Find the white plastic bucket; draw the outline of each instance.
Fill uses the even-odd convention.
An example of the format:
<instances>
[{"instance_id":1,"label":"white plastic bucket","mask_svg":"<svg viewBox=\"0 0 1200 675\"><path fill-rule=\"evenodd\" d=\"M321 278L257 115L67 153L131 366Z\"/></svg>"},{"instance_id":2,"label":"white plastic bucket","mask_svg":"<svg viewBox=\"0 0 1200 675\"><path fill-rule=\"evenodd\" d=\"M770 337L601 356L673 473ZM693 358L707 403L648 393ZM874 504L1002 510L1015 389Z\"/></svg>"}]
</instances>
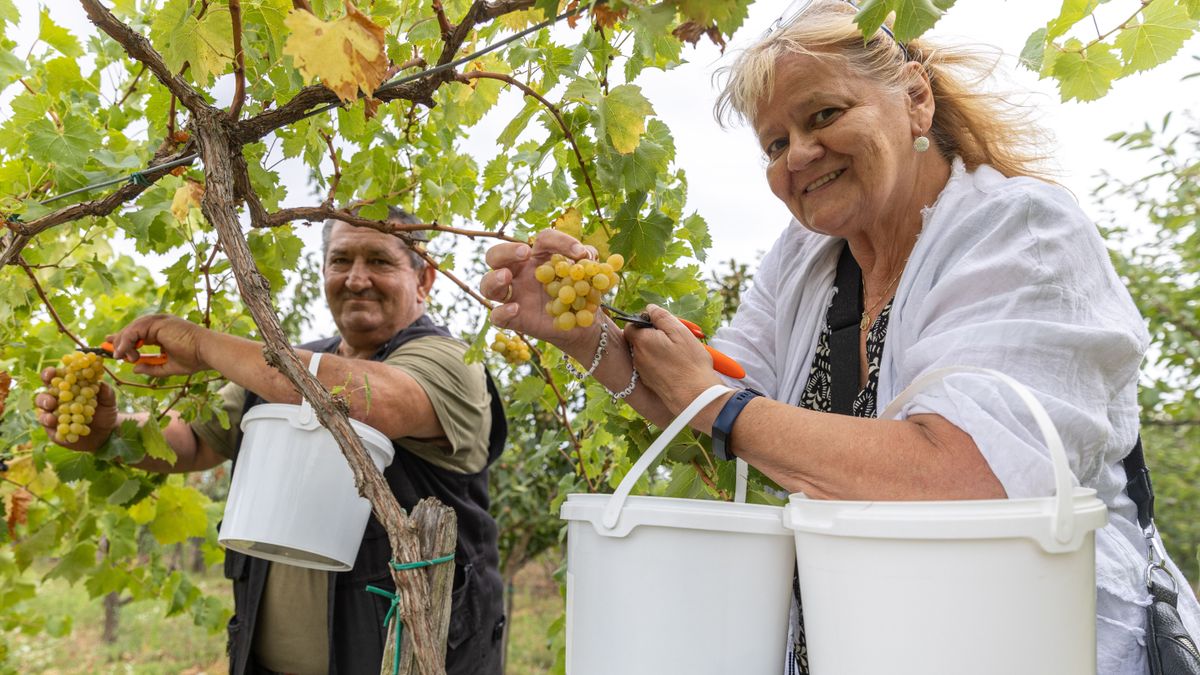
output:
<instances>
[{"instance_id":1,"label":"white plastic bucket","mask_svg":"<svg viewBox=\"0 0 1200 675\"><path fill-rule=\"evenodd\" d=\"M613 495L571 494L560 511L568 523L566 647L567 675L714 675L780 673L783 667L794 556L792 533L781 525L781 507L702 500L628 496L637 480L697 412L729 389L718 385L706 390L659 437L630 470ZM739 462L736 500L744 502L746 466Z\"/></svg>"},{"instance_id":2,"label":"white plastic bucket","mask_svg":"<svg viewBox=\"0 0 1200 675\"><path fill-rule=\"evenodd\" d=\"M898 396L879 417L893 419L914 395L954 373L991 375L1016 391L1032 413L1049 448L1055 473L1056 495L1048 498L922 502L873 502L816 500L792 494L784 523L795 531L804 622L810 668L813 675L1013 675L1017 674L1096 675L1094 530L1106 525L1106 508L1092 489L1072 487L1072 477L1060 437L1041 404L1023 385L996 371L973 368L946 368L924 375Z\"/></svg>"},{"instance_id":3,"label":"white plastic bucket","mask_svg":"<svg viewBox=\"0 0 1200 675\"><path fill-rule=\"evenodd\" d=\"M351 570L372 509L368 500L358 495L350 466L331 433L318 422L307 399L301 405L263 404L251 408L241 421L243 437L219 535L219 542L227 548L267 560L319 570L342 571ZM384 434L361 422L350 420L378 470L382 471L393 460L394 446ZM308 369L316 375L321 354L314 354Z\"/></svg>"}]
</instances>

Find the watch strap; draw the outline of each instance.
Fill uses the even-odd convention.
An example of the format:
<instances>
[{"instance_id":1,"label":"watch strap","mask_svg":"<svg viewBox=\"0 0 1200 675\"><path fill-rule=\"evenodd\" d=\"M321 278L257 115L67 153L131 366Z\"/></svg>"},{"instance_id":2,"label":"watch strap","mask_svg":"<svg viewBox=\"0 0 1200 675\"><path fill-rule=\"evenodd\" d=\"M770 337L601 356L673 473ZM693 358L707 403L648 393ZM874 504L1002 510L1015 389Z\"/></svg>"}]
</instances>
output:
<instances>
[{"instance_id":1,"label":"watch strap","mask_svg":"<svg viewBox=\"0 0 1200 675\"><path fill-rule=\"evenodd\" d=\"M713 453L716 458L726 461L732 460L736 457L731 448L729 441L735 421L749 401L764 394L751 388L746 388L738 391L725 403L714 422L711 435Z\"/></svg>"}]
</instances>

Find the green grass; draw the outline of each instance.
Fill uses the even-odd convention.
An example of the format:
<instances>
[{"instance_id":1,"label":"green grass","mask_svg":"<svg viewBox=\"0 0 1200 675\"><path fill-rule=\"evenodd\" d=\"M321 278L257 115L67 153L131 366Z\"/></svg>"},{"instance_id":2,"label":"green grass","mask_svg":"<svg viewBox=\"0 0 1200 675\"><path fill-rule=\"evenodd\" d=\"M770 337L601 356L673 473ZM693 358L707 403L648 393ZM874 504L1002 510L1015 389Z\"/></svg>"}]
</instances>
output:
<instances>
[{"instance_id":1,"label":"green grass","mask_svg":"<svg viewBox=\"0 0 1200 675\"><path fill-rule=\"evenodd\" d=\"M44 634L28 635L15 631L5 636L9 649L8 664L0 663L0 672L6 672L5 664L18 673L37 673L47 675L216 675L228 672L224 631L212 634L193 624L188 614L165 618L161 603L152 601L131 603L121 607L116 643L106 644L102 638L104 615L102 598L90 599L82 586L73 587L59 579L39 583L37 596L26 603L43 615L72 617L73 629L66 637L56 638ZM516 578L507 672L516 675L541 675L548 672L554 658L547 645L546 630L561 612L561 597L551 576L553 566L529 565ZM206 593L232 601L230 588L217 567L193 579Z\"/></svg>"},{"instance_id":2,"label":"green grass","mask_svg":"<svg viewBox=\"0 0 1200 675\"><path fill-rule=\"evenodd\" d=\"M120 609L116 642L107 645L102 639L104 612L102 598L90 599L82 586L71 587L62 579L39 583L37 596L26 603L49 616L71 616L73 630L66 637L56 638L43 634L29 635L16 631L6 636L9 644L9 663L17 672L55 675L71 673L103 675L193 675L225 673L228 669L224 654L225 638L224 631L214 634L194 625L187 614L165 618L162 603L151 601L129 603ZM193 580L207 593L231 599L230 588L217 567Z\"/></svg>"}]
</instances>

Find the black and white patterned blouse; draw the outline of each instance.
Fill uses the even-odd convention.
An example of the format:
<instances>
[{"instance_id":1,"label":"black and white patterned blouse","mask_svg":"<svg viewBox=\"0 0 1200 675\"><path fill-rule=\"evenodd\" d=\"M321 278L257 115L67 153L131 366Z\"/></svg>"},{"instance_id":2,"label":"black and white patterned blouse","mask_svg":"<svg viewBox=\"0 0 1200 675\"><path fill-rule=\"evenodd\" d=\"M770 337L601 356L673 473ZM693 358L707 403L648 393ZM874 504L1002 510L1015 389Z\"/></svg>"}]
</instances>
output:
<instances>
[{"instance_id":1,"label":"black and white patterned blouse","mask_svg":"<svg viewBox=\"0 0 1200 675\"><path fill-rule=\"evenodd\" d=\"M852 407L852 414L856 417L874 417L876 413L878 378L892 301L889 300L868 330L866 345L868 371L866 384L855 397ZM800 408L823 412L831 412L831 378L830 343L831 329L827 312L825 325L820 336L808 379L800 401ZM792 632L793 642L791 646L792 656L788 661L788 675L808 675L809 670L798 581L794 576L793 589L797 619Z\"/></svg>"}]
</instances>

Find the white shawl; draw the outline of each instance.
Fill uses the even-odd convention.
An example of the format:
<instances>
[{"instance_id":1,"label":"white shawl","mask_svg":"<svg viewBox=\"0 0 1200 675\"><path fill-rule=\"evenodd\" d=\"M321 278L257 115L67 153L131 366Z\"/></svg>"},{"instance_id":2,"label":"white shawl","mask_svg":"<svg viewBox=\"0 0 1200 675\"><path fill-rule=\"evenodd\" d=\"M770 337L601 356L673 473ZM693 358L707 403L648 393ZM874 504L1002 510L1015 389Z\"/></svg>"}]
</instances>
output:
<instances>
[{"instance_id":1,"label":"white shawl","mask_svg":"<svg viewBox=\"0 0 1200 675\"><path fill-rule=\"evenodd\" d=\"M1007 178L988 166L969 173L957 159L950 179L934 206L923 211L923 228L897 289L890 316L878 385L879 411L920 374L946 366L977 366L1003 371L1032 389L1046 408L1061 435L1077 482L1095 489L1109 508L1109 524L1096 534L1098 672L1104 675L1144 674L1147 670L1144 642L1145 607L1150 600L1142 580L1146 546L1136 522L1136 509L1123 491L1125 476L1121 461L1134 444L1138 431L1137 377L1149 339L1142 318L1114 270L1097 229L1065 190L1030 178ZM741 386L752 386L773 399L798 405L829 306L841 240L813 233L794 220L765 257L730 326L719 331L712 344L743 364L748 374ZM962 374L915 398L903 414L936 413L970 434L1011 498L1053 495L1052 466L1037 427L1017 398L982 376ZM1200 637L1200 604L1182 581L1179 606L1191 634ZM1184 579L1173 563L1169 564L1177 579Z\"/></svg>"}]
</instances>

